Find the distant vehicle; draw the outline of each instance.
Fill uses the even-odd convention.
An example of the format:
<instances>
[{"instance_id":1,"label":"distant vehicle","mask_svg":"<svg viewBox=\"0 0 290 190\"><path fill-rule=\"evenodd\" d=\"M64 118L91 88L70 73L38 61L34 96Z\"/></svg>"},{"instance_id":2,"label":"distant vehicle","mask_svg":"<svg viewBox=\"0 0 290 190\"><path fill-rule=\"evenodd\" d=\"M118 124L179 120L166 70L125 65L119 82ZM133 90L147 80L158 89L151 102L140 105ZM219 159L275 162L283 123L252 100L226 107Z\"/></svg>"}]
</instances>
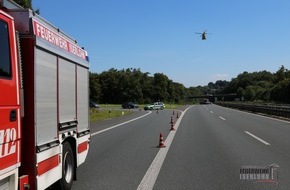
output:
<instances>
[{"instance_id":1,"label":"distant vehicle","mask_svg":"<svg viewBox=\"0 0 290 190\"><path fill-rule=\"evenodd\" d=\"M154 104L162 106L164 108L165 108L165 104L162 102L157 102Z\"/></svg>"},{"instance_id":2,"label":"distant vehicle","mask_svg":"<svg viewBox=\"0 0 290 190\"><path fill-rule=\"evenodd\" d=\"M125 109L137 108L140 107L136 104L132 102L125 102L122 104L122 108Z\"/></svg>"},{"instance_id":3,"label":"distant vehicle","mask_svg":"<svg viewBox=\"0 0 290 190\"><path fill-rule=\"evenodd\" d=\"M145 106L144 109L145 110L160 110L158 109L162 110L166 107L165 106L163 102L156 102Z\"/></svg>"},{"instance_id":4,"label":"distant vehicle","mask_svg":"<svg viewBox=\"0 0 290 190\"><path fill-rule=\"evenodd\" d=\"M98 104L94 102L90 102L90 108L100 108L102 107Z\"/></svg>"},{"instance_id":5,"label":"distant vehicle","mask_svg":"<svg viewBox=\"0 0 290 190\"><path fill-rule=\"evenodd\" d=\"M201 101L200 99L200 104L210 104L212 103L208 100L210 99L202 99Z\"/></svg>"},{"instance_id":6,"label":"distant vehicle","mask_svg":"<svg viewBox=\"0 0 290 190\"><path fill-rule=\"evenodd\" d=\"M207 30L203 31L205 32L199 33L201 32L196 32L196 34L201 34L201 36L202 40L206 40L207 35L206 37L207 33L208 35Z\"/></svg>"}]
</instances>

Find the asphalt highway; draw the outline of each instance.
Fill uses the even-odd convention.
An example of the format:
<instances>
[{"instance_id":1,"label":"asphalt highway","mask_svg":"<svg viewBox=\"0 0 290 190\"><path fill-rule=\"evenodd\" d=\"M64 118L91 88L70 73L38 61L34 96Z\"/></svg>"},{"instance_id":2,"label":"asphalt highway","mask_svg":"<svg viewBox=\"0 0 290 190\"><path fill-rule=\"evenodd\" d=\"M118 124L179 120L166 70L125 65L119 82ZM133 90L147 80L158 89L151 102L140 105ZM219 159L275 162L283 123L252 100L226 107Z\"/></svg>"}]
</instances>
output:
<instances>
[{"instance_id":1,"label":"asphalt highway","mask_svg":"<svg viewBox=\"0 0 290 190\"><path fill-rule=\"evenodd\" d=\"M78 180L74 182L72 189L128 190L155 189L153 190L208 189L218 190L231 189L290 189L290 122L274 119L213 105L194 105L174 110L173 116L173 110L147 111L136 111L132 115L96 123L91 125L92 135L89 155L85 163L78 168ZM160 132L164 136L166 148L158 148ZM171 131L170 118L173 117L175 130Z\"/></svg>"}]
</instances>

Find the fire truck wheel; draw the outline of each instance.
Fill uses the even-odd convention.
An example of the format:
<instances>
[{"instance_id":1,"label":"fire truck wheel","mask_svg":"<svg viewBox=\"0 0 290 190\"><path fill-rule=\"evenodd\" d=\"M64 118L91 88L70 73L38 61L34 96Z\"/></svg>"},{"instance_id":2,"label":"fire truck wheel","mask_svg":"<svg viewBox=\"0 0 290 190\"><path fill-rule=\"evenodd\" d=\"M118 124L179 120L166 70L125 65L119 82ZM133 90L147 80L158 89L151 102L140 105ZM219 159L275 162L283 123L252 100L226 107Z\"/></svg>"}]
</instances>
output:
<instances>
[{"instance_id":1,"label":"fire truck wheel","mask_svg":"<svg viewBox=\"0 0 290 190\"><path fill-rule=\"evenodd\" d=\"M63 156L62 173L62 177L60 180L60 185L62 190L67 190L71 189L74 177L74 171L75 163L72 149L69 143L67 142L66 141L63 145Z\"/></svg>"}]
</instances>

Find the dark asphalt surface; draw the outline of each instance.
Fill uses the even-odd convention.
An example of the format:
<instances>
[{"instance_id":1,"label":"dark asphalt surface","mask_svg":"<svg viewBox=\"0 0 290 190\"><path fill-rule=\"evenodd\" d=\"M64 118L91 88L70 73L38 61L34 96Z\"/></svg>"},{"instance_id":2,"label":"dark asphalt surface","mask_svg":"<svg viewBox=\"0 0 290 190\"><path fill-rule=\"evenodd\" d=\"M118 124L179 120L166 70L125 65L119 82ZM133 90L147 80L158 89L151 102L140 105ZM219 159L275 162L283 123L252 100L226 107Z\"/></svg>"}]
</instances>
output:
<instances>
[{"instance_id":1,"label":"dark asphalt surface","mask_svg":"<svg viewBox=\"0 0 290 190\"><path fill-rule=\"evenodd\" d=\"M153 189L157 190L204 189L290 189L290 127L289 123L237 111L213 105L197 105L190 108L186 113L183 118L173 141L163 164ZM74 182L73 189L96 189L107 190L116 189L120 190L136 189L159 150L156 146L159 142L159 132L163 133L165 140L170 132L170 119L173 110L163 110L158 112L154 111L147 116L92 137L89 155L85 163L78 168L78 181ZM240 169L245 166L258 167L268 167L275 162L279 167L276 171L278 178L272 181L240 180ZM133 114L124 117L100 122L92 124L92 133L131 119L138 117L148 112L142 111L137 111ZM266 145L244 132L249 132L271 144Z\"/></svg>"},{"instance_id":2,"label":"dark asphalt surface","mask_svg":"<svg viewBox=\"0 0 290 190\"><path fill-rule=\"evenodd\" d=\"M166 137L170 131L169 121L170 123L171 110L159 110L158 115L156 111L145 117L111 130L105 132L92 137L90 145L90 150L89 155L86 161L78 170L78 180L73 184L73 189L98 189L107 190L116 189L121 190L136 189L158 151L159 135L160 131ZM105 126L114 125L129 119L137 117L148 112L143 111L137 112L125 118L119 118L107 121L108 123L104 122L103 126L99 127L100 123L93 124L92 131L98 131Z\"/></svg>"},{"instance_id":3,"label":"dark asphalt surface","mask_svg":"<svg viewBox=\"0 0 290 190\"><path fill-rule=\"evenodd\" d=\"M168 190L183 189L290 189L290 168L289 155L290 151L289 147L290 143L289 137L290 131L290 124L254 115L236 111L212 105L206 106L196 106L189 110L184 118L172 144L156 183L153 189L164 189ZM259 180L240 180L239 171L243 166L248 166L267 167L274 163L279 165L278 173L279 175L278 184L274 183L256 182ZM248 131L268 141L271 145L267 146L248 135L243 131ZM221 119L220 116L225 119Z\"/></svg>"}]
</instances>

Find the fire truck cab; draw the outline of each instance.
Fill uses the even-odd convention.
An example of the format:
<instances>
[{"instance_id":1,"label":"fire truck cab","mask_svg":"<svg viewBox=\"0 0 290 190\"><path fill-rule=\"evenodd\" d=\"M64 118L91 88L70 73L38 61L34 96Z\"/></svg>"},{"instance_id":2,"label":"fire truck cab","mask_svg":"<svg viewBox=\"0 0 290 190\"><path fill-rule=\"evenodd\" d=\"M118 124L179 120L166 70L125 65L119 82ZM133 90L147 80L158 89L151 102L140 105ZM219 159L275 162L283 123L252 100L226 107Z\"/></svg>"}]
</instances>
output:
<instances>
[{"instance_id":1,"label":"fire truck cab","mask_svg":"<svg viewBox=\"0 0 290 190\"><path fill-rule=\"evenodd\" d=\"M46 189L53 184L58 186L62 189L70 189L74 180L76 180L76 168L84 162L88 154L90 137L89 118L89 65L87 52L77 45L76 41L31 10L22 8L10 0L0 0L0 189Z\"/></svg>"}]
</instances>

